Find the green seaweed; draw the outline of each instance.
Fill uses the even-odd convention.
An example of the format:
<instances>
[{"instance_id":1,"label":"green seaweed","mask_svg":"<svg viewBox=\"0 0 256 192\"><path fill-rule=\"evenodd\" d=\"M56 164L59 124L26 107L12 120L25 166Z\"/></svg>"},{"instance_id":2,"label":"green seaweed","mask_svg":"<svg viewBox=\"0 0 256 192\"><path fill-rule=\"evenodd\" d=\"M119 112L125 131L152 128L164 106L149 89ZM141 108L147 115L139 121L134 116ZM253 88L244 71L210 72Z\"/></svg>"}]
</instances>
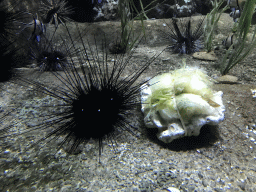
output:
<instances>
[{"instance_id":1,"label":"green seaweed","mask_svg":"<svg viewBox=\"0 0 256 192\"><path fill-rule=\"evenodd\" d=\"M131 50L134 45L137 41L140 35L140 34L135 37L131 42L129 45L130 36L135 34L132 32L133 28L133 23L134 19L132 19L133 16L131 15L132 11L131 11L134 6L135 8L133 1L131 0L119 0L118 7L120 17L121 21L121 40L120 45L121 49L126 50L124 51ZM145 36L145 32L143 23L143 19L141 18L142 25L142 29ZM136 8L136 12L138 12ZM143 11L145 10L143 9L142 9ZM141 5L142 7L142 2Z\"/></svg>"},{"instance_id":2,"label":"green seaweed","mask_svg":"<svg viewBox=\"0 0 256 192\"><path fill-rule=\"evenodd\" d=\"M255 39L256 31L256 27L255 25L253 33L252 38L248 40L247 36L251 26L252 14L253 16L256 0L247 0L245 4L243 9L242 14L238 22L237 31L235 34L235 38L237 40L232 44L235 46L230 46L230 47L227 51L222 61L220 70L223 75L227 74L229 71L231 69L237 64L239 63L247 57L251 52L255 46L256 44L256 37Z\"/></svg>"},{"instance_id":3,"label":"green seaweed","mask_svg":"<svg viewBox=\"0 0 256 192\"><path fill-rule=\"evenodd\" d=\"M216 27L221 15L224 11L228 9L228 8L227 4L224 8L220 9L220 8L225 1L226 0L215 0L214 2L212 1L213 8L211 12L207 14L206 19L206 23L204 29L204 46L208 52L212 51L212 40L214 39L214 35Z\"/></svg>"},{"instance_id":4,"label":"green seaweed","mask_svg":"<svg viewBox=\"0 0 256 192\"><path fill-rule=\"evenodd\" d=\"M133 31L133 21L139 19L141 22L141 26L144 38L145 37L146 37L145 29L143 20L148 18L146 14L149 11L155 7L153 7L149 9L146 9L158 0L153 0L150 4L145 7L144 8L141 0L139 0L141 7L142 11L140 12L139 12L134 4L133 0L119 0L118 7L121 23L121 40L120 45L121 49L127 50L131 50L136 42L137 42L141 34L139 34L135 36L135 34ZM134 18L132 14L131 15L133 9L137 14ZM131 39L131 34L133 37L132 41ZM166 1L164 0L164 1L162 3Z\"/></svg>"}]
</instances>

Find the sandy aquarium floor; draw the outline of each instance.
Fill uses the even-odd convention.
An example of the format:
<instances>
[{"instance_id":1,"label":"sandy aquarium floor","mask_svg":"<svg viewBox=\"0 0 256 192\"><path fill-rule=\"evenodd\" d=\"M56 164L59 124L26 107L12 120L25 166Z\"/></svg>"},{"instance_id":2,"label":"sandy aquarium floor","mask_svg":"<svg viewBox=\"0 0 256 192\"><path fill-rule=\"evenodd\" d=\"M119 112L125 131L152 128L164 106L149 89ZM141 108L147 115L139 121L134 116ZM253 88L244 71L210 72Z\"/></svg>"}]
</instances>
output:
<instances>
[{"instance_id":1,"label":"sandy aquarium floor","mask_svg":"<svg viewBox=\"0 0 256 192\"><path fill-rule=\"evenodd\" d=\"M8 131L15 136L0 138L0 191L19 192L44 192L77 192L90 191L94 192L117 191L123 191L127 192L134 191L167 191L171 187L184 191L233 191L256 191L256 98L253 98L252 91L256 89L256 55L255 49L245 60L231 70L228 74L238 77L239 84L214 84L214 90L223 92L223 101L226 109L224 121L217 126L205 126L198 137L187 137L168 144L161 143L156 137L156 130L144 127L143 116L139 107L128 118L137 129L134 136L127 132L118 134L113 144L108 140L104 140L103 154L99 157L97 141L91 141L80 146L78 154L68 156L64 147L57 151L61 138L45 146L43 142L24 152L25 149L53 129L39 130L25 134L17 135L26 129L26 118L34 117L30 124L37 124L47 112L42 106L47 105L56 106L57 111L58 100L35 91L31 88L20 85L12 82L0 83L0 103L3 111L7 108L12 109L11 115L0 123L0 129L15 125ZM186 66L202 68L212 79L221 76L219 69L219 62L223 56L224 51L220 49L215 51L218 61L207 61L194 59L191 55L180 55L165 51L152 62L148 70L138 80L143 80L162 72L167 72L182 67L182 58L186 58ZM161 36L158 30L164 28L163 23L171 21L167 20L151 20L144 23L147 36L147 40L142 42L135 51L131 59L131 63L125 71L124 77L130 74L132 70L149 60L153 56L161 52L168 44ZM102 22L90 24L77 24L85 32L88 39L98 38L103 30L106 34L107 41L111 41L118 31L119 22ZM219 45L229 32L233 20L225 13L219 22L216 37L213 42ZM39 76L37 81L48 86L60 86L60 82L50 73L46 72ZM31 78L31 69L21 69L24 77ZM77 36L75 25L68 24L71 34ZM88 125L85 118L85 127L92 130L94 125ZM60 27L58 34L64 35L65 29ZM199 17L194 17L195 23ZM137 22L135 28L141 23Z\"/></svg>"}]
</instances>

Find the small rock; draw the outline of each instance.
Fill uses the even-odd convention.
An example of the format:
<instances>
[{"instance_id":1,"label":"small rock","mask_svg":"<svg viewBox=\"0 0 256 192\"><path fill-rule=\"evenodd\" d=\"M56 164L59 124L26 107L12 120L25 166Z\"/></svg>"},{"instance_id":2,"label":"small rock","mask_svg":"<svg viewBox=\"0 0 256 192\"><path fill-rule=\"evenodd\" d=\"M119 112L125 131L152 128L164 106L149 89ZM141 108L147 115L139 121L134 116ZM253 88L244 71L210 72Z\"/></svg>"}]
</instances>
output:
<instances>
[{"instance_id":1,"label":"small rock","mask_svg":"<svg viewBox=\"0 0 256 192\"><path fill-rule=\"evenodd\" d=\"M168 59L164 59L162 60L163 64L167 64L170 63L170 58L166 58Z\"/></svg>"},{"instance_id":2,"label":"small rock","mask_svg":"<svg viewBox=\"0 0 256 192\"><path fill-rule=\"evenodd\" d=\"M167 192L164 190L157 189L155 190L153 191L155 192Z\"/></svg>"},{"instance_id":3,"label":"small rock","mask_svg":"<svg viewBox=\"0 0 256 192\"><path fill-rule=\"evenodd\" d=\"M203 60L216 61L217 59L216 55L215 55L214 51L210 51L212 52L195 52L192 56L197 59Z\"/></svg>"},{"instance_id":4,"label":"small rock","mask_svg":"<svg viewBox=\"0 0 256 192\"><path fill-rule=\"evenodd\" d=\"M238 185L242 190L245 190L245 183L243 182L239 182Z\"/></svg>"},{"instance_id":5,"label":"small rock","mask_svg":"<svg viewBox=\"0 0 256 192\"><path fill-rule=\"evenodd\" d=\"M240 83L236 80L238 80L238 78L234 76L229 75L226 75L222 76L216 79L219 83L224 84L235 84Z\"/></svg>"},{"instance_id":6,"label":"small rock","mask_svg":"<svg viewBox=\"0 0 256 192\"><path fill-rule=\"evenodd\" d=\"M252 97L255 98L256 98L256 89L251 89Z\"/></svg>"},{"instance_id":7,"label":"small rock","mask_svg":"<svg viewBox=\"0 0 256 192\"><path fill-rule=\"evenodd\" d=\"M172 192L180 192L180 190L174 187L170 187L166 189L169 191Z\"/></svg>"},{"instance_id":8,"label":"small rock","mask_svg":"<svg viewBox=\"0 0 256 192\"><path fill-rule=\"evenodd\" d=\"M206 180L205 178L202 182L203 186L206 187L209 185L207 178Z\"/></svg>"}]
</instances>

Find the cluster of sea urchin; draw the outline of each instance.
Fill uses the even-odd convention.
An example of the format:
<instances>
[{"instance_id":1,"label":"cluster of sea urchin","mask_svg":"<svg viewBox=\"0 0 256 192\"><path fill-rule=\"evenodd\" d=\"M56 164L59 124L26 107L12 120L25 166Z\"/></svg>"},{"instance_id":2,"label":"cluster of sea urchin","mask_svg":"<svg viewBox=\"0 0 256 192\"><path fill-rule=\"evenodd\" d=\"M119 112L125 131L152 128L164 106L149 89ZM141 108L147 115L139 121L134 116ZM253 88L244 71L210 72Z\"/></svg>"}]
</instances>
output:
<instances>
[{"instance_id":1,"label":"cluster of sea urchin","mask_svg":"<svg viewBox=\"0 0 256 192\"><path fill-rule=\"evenodd\" d=\"M91 139L96 139L99 143L99 155L102 151L102 140L105 138L112 140L118 131L127 131L133 134L132 127L133 127L127 119L128 114L140 104L138 97L140 93L141 87L146 81L140 83L136 83L141 74L146 70L152 61L150 60L125 78L121 78L129 62L130 56L127 60L123 60L123 55L119 58L115 57L114 62L109 62L106 52L103 51L102 59L99 58L97 45L95 53L91 48L87 49L79 29L78 26L76 30L80 38L81 48L72 43L72 50L81 50L74 55L79 57L79 69L75 67L76 65L71 56L68 60L67 65L62 72L52 71L53 75L59 80L62 85L55 88L44 85L34 80L21 78L19 80L23 86L31 87L35 90L59 100L61 103L57 105L61 110L55 110L56 106L51 106L47 105L43 107L45 111L49 110L46 117L37 117L37 124L27 126L30 127L23 132L29 132L35 130L44 130L50 127L56 127L52 131L45 136L34 143L35 145L43 141L47 143L58 138L63 137L60 147L68 143L67 152L72 154L82 142L87 142ZM24 122L29 124L33 119L29 118ZM67 44L63 47L69 47ZM70 34L67 28L67 33ZM107 49L105 44L104 49ZM68 53L71 50L67 49ZM71 35L70 38L73 41Z\"/></svg>"}]
</instances>

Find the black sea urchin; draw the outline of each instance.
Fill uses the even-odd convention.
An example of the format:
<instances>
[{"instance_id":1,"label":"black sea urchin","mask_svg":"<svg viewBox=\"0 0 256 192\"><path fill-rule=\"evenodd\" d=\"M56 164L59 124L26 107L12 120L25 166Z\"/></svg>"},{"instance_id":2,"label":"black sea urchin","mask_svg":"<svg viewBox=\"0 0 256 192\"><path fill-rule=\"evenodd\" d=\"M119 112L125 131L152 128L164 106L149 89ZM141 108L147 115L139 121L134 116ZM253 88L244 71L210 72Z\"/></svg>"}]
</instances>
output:
<instances>
[{"instance_id":1,"label":"black sea urchin","mask_svg":"<svg viewBox=\"0 0 256 192\"><path fill-rule=\"evenodd\" d=\"M58 72L52 71L53 75L57 78L54 83L60 85L56 88L47 86L35 81L28 79L19 79L22 84L46 95L59 101L54 105L46 105L39 108L43 108L42 115L24 120L27 124L28 128L25 132L36 130L52 130L45 137L37 140L34 145L43 142L48 143L48 142L62 138L60 148L65 144L68 153L73 153L81 143L87 142L91 139L96 139L99 143L99 155L102 151L102 140L105 138L112 140L115 135L120 131L126 131L133 133L132 129L133 127L127 119L129 115L140 103L138 97L141 87L146 81L140 83L136 83L141 74L146 70L155 57L135 70L128 76L123 76L125 70L129 63L131 56L124 60L124 57L116 58L113 62L109 62L107 53L103 51L103 56L101 57L98 52L98 47L94 52L91 47L87 49L86 44L80 35L80 41L72 44L74 50L80 50L75 57L78 57L78 62L79 68L76 68L77 64L75 63L74 58L69 58L69 71L64 67L64 71ZM103 50L105 50L106 46L103 42ZM82 44L80 48L76 45L79 43ZM33 107L33 111L37 111L36 107ZM80 34L79 28L75 31Z\"/></svg>"},{"instance_id":2,"label":"black sea urchin","mask_svg":"<svg viewBox=\"0 0 256 192\"><path fill-rule=\"evenodd\" d=\"M32 42L30 45L30 62L34 64L38 67L41 72L48 71L54 71L63 70L64 67L66 67L67 60L67 56L68 52L70 55L70 50L64 47L63 43L59 44L55 42L55 35L56 29L53 35L52 35L50 39L45 35L43 35L40 41L41 42Z\"/></svg>"},{"instance_id":3,"label":"black sea urchin","mask_svg":"<svg viewBox=\"0 0 256 192\"><path fill-rule=\"evenodd\" d=\"M102 2L102 0L88 0L84 1L78 0L68 0L68 6L72 7L73 8L73 12L70 16L71 19L78 22L93 22L98 13L97 9L96 11L97 6L101 6Z\"/></svg>"},{"instance_id":4,"label":"black sea urchin","mask_svg":"<svg viewBox=\"0 0 256 192\"><path fill-rule=\"evenodd\" d=\"M43 19L43 23L48 23L55 24L56 28L60 22L62 24L69 20L72 20L68 17L73 13L72 7L67 4L68 2L65 0L41 0L39 11Z\"/></svg>"},{"instance_id":5,"label":"black sea urchin","mask_svg":"<svg viewBox=\"0 0 256 192\"><path fill-rule=\"evenodd\" d=\"M0 78L0 82L6 81L13 77L14 73L14 69L20 61L19 60L19 51L24 47L18 43L17 42L17 38L18 40L16 33L18 32L20 25L20 23L24 22L27 16L24 12L15 10L13 9L15 8L19 5L20 1L17 1L16 4L11 4L7 5L3 4L6 2L1 2L0 5L0 19L1 17L0 24L0 55L1 61Z\"/></svg>"},{"instance_id":6,"label":"black sea urchin","mask_svg":"<svg viewBox=\"0 0 256 192\"><path fill-rule=\"evenodd\" d=\"M202 46L199 39L202 36L203 32L202 23L203 25L204 18L200 19L199 23L197 25L193 31L191 28L191 17L184 25L184 22L181 22L179 26L178 23L177 25L178 19L174 18L172 18L172 25L166 24L169 30L168 32L162 31L161 31L166 39L172 42L172 45L167 47L168 49L172 49L174 53L186 54L190 54L195 52L199 50Z\"/></svg>"}]
</instances>

